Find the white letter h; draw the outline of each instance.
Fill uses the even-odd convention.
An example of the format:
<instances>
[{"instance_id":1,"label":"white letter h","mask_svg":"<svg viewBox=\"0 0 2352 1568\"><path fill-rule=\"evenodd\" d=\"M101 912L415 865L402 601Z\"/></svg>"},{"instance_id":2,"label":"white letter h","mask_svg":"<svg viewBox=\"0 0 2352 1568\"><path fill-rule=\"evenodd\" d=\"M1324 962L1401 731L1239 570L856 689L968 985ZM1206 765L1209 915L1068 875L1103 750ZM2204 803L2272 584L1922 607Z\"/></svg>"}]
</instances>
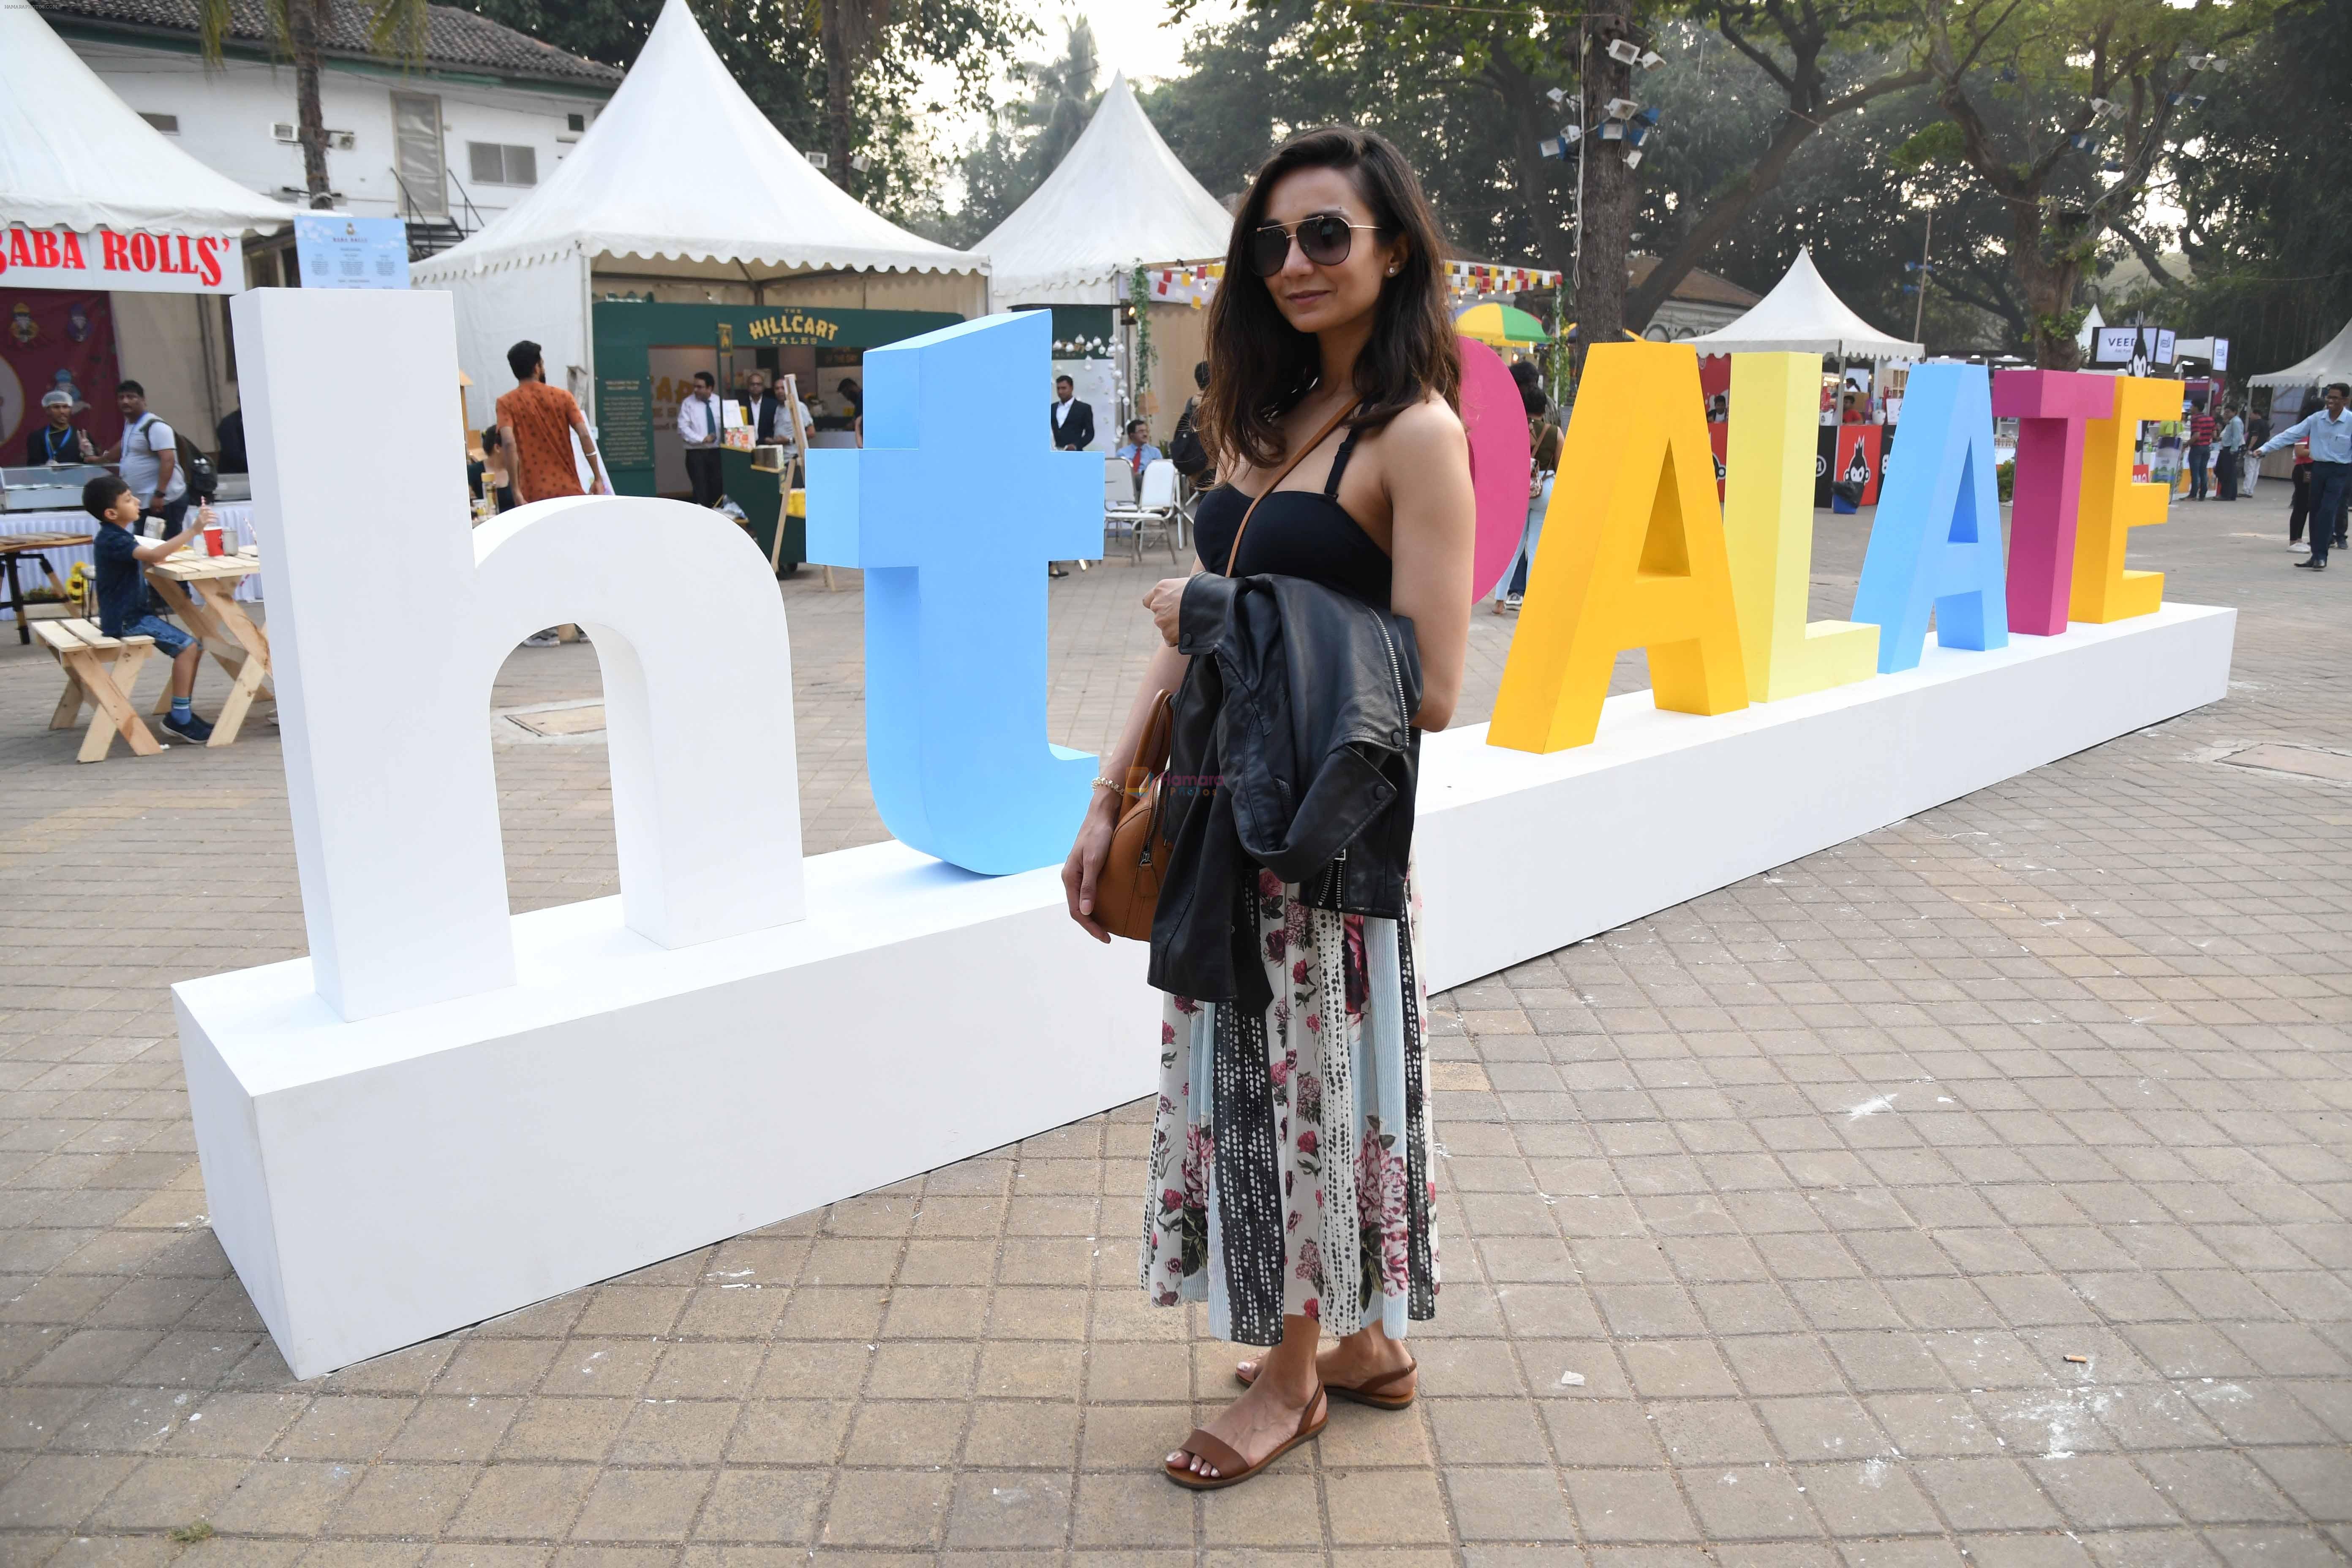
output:
<instances>
[{"instance_id":1,"label":"white letter h","mask_svg":"<svg viewBox=\"0 0 2352 1568\"><path fill-rule=\"evenodd\" d=\"M766 561L739 525L711 510L653 498L582 498L531 504L468 532L452 301L443 292L256 289L232 301L296 852L317 993L351 1021L507 986L517 980L490 741L489 694L500 664L525 635L570 621L590 632L604 679L614 825L625 925L656 944L675 949L800 920L803 900L790 656L783 608Z\"/></svg>"}]
</instances>

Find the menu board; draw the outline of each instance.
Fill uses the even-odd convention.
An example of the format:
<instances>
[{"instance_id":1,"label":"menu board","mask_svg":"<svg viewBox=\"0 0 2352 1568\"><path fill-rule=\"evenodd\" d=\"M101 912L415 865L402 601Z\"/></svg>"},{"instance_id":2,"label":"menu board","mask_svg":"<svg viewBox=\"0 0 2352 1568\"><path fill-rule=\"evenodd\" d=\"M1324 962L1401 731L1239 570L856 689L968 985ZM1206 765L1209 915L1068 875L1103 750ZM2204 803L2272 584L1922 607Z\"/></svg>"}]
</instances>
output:
<instances>
[{"instance_id":1,"label":"menu board","mask_svg":"<svg viewBox=\"0 0 2352 1568\"><path fill-rule=\"evenodd\" d=\"M596 410L602 453L608 468L649 468L654 464L649 393L646 381L640 378L609 379L603 380Z\"/></svg>"}]
</instances>

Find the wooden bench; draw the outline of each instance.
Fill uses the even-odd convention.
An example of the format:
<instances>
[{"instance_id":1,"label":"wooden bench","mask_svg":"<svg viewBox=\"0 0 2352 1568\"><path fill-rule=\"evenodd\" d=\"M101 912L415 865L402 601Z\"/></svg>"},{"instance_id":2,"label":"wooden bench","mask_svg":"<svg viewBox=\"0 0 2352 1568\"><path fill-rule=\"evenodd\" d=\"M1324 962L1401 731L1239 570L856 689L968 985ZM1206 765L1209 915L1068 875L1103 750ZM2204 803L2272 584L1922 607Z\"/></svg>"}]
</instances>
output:
<instances>
[{"instance_id":1,"label":"wooden bench","mask_svg":"<svg viewBox=\"0 0 2352 1568\"><path fill-rule=\"evenodd\" d=\"M151 637L108 637L89 619L42 619L31 623L32 630L57 658L66 673L67 684L48 727L53 730L71 728L85 704L96 709L77 758L81 763L102 761L119 733L138 755L154 754L163 749L130 701L138 670L154 647Z\"/></svg>"}]
</instances>

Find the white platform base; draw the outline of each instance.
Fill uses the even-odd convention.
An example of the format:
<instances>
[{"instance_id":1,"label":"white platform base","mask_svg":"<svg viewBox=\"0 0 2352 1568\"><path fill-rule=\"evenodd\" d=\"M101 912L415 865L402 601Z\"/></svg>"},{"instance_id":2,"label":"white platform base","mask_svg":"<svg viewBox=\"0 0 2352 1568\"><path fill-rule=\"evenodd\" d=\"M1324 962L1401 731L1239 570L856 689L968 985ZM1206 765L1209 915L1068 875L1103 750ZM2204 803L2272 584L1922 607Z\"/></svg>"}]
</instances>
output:
<instances>
[{"instance_id":1,"label":"white platform base","mask_svg":"<svg viewBox=\"0 0 2352 1568\"><path fill-rule=\"evenodd\" d=\"M1097 946L1067 922L1056 870L981 879L885 843L808 860L805 921L700 946L666 951L625 931L615 898L515 918L519 985L391 1016L343 1024L313 995L307 960L192 981L174 990L212 1224L294 1373L306 1378L898 1179L1151 1092L1160 1014L1139 943ZM1595 745L1542 758L1487 747L1475 729L1433 737L1425 749L1417 862L1428 907L1424 971L1433 990L1479 977L2223 696L2235 612L2172 605L2156 616L1978 654L1929 650L1919 670L1710 720L1655 712L1645 693L1612 699Z\"/></svg>"},{"instance_id":2,"label":"white platform base","mask_svg":"<svg viewBox=\"0 0 2352 1568\"><path fill-rule=\"evenodd\" d=\"M2225 696L2237 614L2233 609L2168 604L2153 615L2104 626L2077 624L2057 637L2014 636L2007 648L1986 652L1939 649L1931 637L1916 669L1712 718L1658 711L1646 691L1609 698L1595 743L1542 757L1486 745L1484 726L1432 736L1424 746L1415 847L1424 904L1424 968L1433 990L1483 977Z\"/></svg>"}]
</instances>

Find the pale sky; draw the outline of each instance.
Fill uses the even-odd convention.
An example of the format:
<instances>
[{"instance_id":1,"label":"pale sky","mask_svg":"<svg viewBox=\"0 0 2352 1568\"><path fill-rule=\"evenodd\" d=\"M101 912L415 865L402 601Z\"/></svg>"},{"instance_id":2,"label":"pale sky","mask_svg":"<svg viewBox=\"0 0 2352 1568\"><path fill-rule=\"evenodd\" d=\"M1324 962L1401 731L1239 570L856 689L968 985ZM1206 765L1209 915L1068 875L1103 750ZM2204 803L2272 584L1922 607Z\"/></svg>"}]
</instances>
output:
<instances>
[{"instance_id":1,"label":"pale sky","mask_svg":"<svg viewBox=\"0 0 2352 1568\"><path fill-rule=\"evenodd\" d=\"M1124 70L1132 83L1180 74L1183 49L1194 32L1229 19L1242 9L1240 0L1202 0L1181 25L1168 24L1165 0L1044 0L1034 7L1041 32L1024 52L1025 58L1041 59L1059 57L1069 21L1082 15L1090 22L1102 68L1098 85L1107 85L1114 70ZM934 126L941 148L959 148L983 129L979 118L950 113ZM938 73L940 94L945 99L950 79L944 70Z\"/></svg>"}]
</instances>

